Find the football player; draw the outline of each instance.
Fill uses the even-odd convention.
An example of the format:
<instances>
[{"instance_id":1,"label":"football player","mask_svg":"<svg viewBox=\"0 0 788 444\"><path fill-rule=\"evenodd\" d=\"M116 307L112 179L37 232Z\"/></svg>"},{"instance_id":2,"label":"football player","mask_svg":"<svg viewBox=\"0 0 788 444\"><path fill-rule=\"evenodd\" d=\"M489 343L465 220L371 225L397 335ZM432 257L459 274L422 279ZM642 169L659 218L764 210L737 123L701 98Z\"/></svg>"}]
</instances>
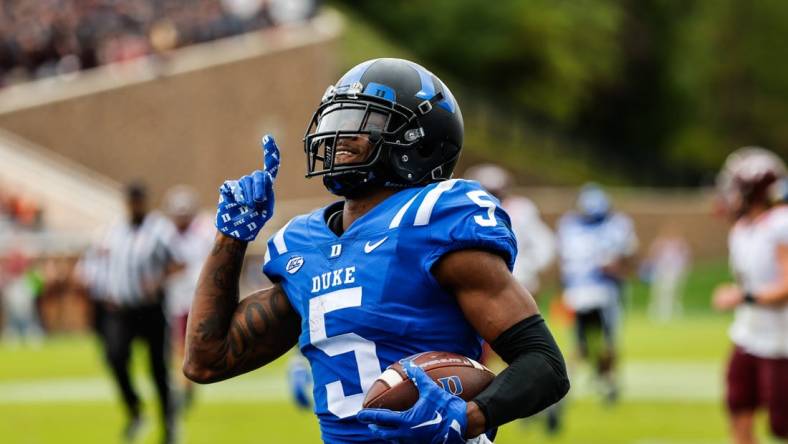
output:
<instances>
[{"instance_id":1,"label":"football player","mask_svg":"<svg viewBox=\"0 0 788 444\"><path fill-rule=\"evenodd\" d=\"M540 274L554 261L556 254L556 237L549 227L542 219L536 205L528 198L511 192L514 182L512 175L500 166L493 164L480 164L470 168L464 173L467 179L475 180L500 201L502 207L510 217L512 229L517 241L518 255L513 267L513 274L516 280L528 290L534 297L539 298L540 282ZM548 433L553 434L560 432L560 402L546 410L546 423Z\"/></svg>"},{"instance_id":2,"label":"football player","mask_svg":"<svg viewBox=\"0 0 788 444\"><path fill-rule=\"evenodd\" d=\"M239 301L238 282L246 247L271 216L274 205L273 182L278 171L279 151L270 135L263 138L264 168L220 187L215 246L203 269L189 319L184 373L193 380L204 383L222 380L266 365L297 344L312 368L314 407L325 443L408 441L429 443L486 442L485 433L518 417L530 416L561 399L570 388L563 358L530 295L510 274L517 250L509 219L496 200L475 182L450 179L463 143L463 122L459 106L444 83L420 65L400 59L374 59L357 65L326 91L308 127L304 140L308 177L320 176L328 190L344 199L312 213L294 217L269 240L263 271L275 284ZM420 368L405 360L404 367L419 388L420 400L407 412L361 408L365 393L387 366L412 354L431 350L452 352L478 359L484 338L509 365L482 393L469 402L442 390Z\"/></svg>"},{"instance_id":3,"label":"football player","mask_svg":"<svg viewBox=\"0 0 788 444\"><path fill-rule=\"evenodd\" d=\"M746 147L733 152L727 159L718 177L719 204L735 223L729 234L730 265L737 282L721 285L714 291L713 304L718 310L735 310L735 317L729 333L734 346L728 366L727 377L727 403L734 442L741 444L756 442L753 425L755 412L759 407L768 410L771 430L774 435L783 439L788 438L788 303L788 206L776 204L785 198L784 182L786 171L783 161L771 152L761 148Z\"/></svg>"},{"instance_id":4,"label":"football player","mask_svg":"<svg viewBox=\"0 0 788 444\"><path fill-rule=\"evenodd\" d=\"M618 395L615 374L616 345L615 341L622 285L630 266L630 258L635 254L638 243L631 219L624 214L613 210L607 194L596 184L586 184L581 190L577 199L576 211L569 212L559 220L557 230L559 245L564 303L574 311L578 351L581 358L590 360L595 366L607 401L614 402Z\"/></svg>"},{"instance_id":5,"label":"football player","mask_svg":"<svg viewBox=\"0 0 788 444\"><path fill-rule=\"evenodd\" d=\"M464 174L467 179L478 181L480 185L500 201L502 207L510 217L513 231L517 240L518 255L514 265L513 274L520 284L524 286L530 293L538 298L538 293L540 289L540 274L552 264L556 255L556 241L555 236L547 224L542 220L539 210L531 200L524 196L511 193L514 183L512 175L504 169L494 164L480 164L468 169Z\"/></svg>"},{"instance_id":6,"label":"football player","mask_svg":"<svg viewBox=\"0 0 788 444\"><path fill-rule=\"evenodd\" d=\"M197 193L188 185L176 185L168 190L164 198L164 210L174 225L173 244L181 253L184 263L184 269L179 273L174 274L166 281L166 306L174 347L174 355L178 360L182 359L184 351L184 341L188 314L201 268L202 264L212 248L214 232L213 223L209 215L201 213ZM183 410L190 408L195 395L193 385L186 379L179 381L179 407Z\"/></svg>"}]
</instances>

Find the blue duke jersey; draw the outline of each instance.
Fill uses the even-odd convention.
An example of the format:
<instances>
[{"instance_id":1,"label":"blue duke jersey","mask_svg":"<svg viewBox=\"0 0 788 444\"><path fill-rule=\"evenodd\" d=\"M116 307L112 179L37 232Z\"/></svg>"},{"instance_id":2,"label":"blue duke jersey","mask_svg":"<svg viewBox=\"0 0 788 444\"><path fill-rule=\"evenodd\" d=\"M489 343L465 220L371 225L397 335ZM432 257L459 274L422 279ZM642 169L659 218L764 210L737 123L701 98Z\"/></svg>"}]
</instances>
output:
<instances>
[{"instance_id":1,"label":"blue duke jersey","mask_svg":"<svg viewBox=\"0 0 788 444\"><path fill-rule=\"evenodd\" d=\"M449 180L421 187L405 189L389 197L353 223L343 235L337 237L326 225L326 212L331 206L294 218L269 240L264 272L272 281L280 283L302 320L299 347L311 364L314 381L315 411L319 418L323 440L328 443L349 442L375 442L366 425L356 422L355 415L362 407L364 394L387 366L406 356L430 350L455 352L478 360L481 352L481 339L465 319L454 297L441 288L431 273L431 268L446 253L460 249L479 248L496 252L506 260L511 270L516 254L516 244L508 215L500 208L499 202L473 181Z\"/></svg>"}]
</instances>

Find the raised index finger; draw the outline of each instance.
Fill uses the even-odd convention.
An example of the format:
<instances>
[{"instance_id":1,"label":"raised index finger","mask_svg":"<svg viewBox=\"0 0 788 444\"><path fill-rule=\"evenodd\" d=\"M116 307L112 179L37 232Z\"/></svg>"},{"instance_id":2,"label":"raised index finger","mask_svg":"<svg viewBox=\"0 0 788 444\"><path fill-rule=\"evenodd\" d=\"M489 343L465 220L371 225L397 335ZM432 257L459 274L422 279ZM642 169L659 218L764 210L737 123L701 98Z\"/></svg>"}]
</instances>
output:
<instances>
[{"instance_id":1,"label":"raised index finger","mask_svg":"<svg viewBox=\"0 0 788 444\"><path fill-rule=\"evenodd\" d=\"M274 139L270 134L266 134L262 139L261 143L263 152L263 169L266 171L275 179L278 173L280 162L280 153L278 148Z\"/></svg>"}]
</instances>

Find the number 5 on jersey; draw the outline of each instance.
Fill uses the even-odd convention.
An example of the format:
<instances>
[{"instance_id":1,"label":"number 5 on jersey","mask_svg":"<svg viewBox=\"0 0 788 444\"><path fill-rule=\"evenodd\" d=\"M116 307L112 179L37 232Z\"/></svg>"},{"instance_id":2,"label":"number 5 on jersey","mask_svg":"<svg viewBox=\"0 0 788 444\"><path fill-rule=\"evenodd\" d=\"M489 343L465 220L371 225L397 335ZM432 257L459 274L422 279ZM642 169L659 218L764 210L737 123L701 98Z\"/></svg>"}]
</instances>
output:
<instances>
[{"instance_id":1,"label":"number 5 on jersey","mask_svg":"<svg viewBox=\"0 0 788 444\"><path fill-rule=\"evenodd\" d=\"M340 418L351 417L361 410L365 393L373 384L381 372L380 362L377 356L375 343L364 338L354 333L346 333L331 337L327 337L325 316L333 311L362 306L362 287L352 287L331 292L309 299L309 331L311 344L324 352L331 357L350 352L354 353L359 375L359 379L362 393L350 395L345 394L342 384L339 380L326 384L327 400L327 407L329 411Z\"/></svg>"},{"instance_id":2,"label":"number 5 on jersey","mask_svg":"<svg viewBox=\"0 0 788 444\"><path fill-rule=\"evenodd\" d=\"M474 216L474 221L479 225L485 227L493 227L497 225L497 221L495 217L495 213L496 205L489 194L482 190L475 190L466 193L467 197L476 204L481 207L487 209L487 218L480 215Z\"/></svg>"}]
</instances>

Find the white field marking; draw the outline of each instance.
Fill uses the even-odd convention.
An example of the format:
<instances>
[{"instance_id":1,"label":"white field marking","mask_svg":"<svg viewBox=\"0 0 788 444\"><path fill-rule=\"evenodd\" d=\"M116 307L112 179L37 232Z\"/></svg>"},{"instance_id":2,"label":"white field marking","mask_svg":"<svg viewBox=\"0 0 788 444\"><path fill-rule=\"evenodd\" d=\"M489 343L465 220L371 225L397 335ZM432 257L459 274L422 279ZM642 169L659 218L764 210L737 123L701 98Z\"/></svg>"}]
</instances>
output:
<instances>
[{"instance_id":1,"label":"white field marking","mask_svg":"<svg viewBox=\"0 0 788 444\"><path fill-rule=\"evenodd\" d=\"M4 381L0 383L0 405L72 402L114 401L119 396L109 376L103 377ZM248 378L224 381L220 383L198 387L201 402L232 402L245 403L250 402L281 401L289 398L286 378L282 377L268 377ZM155 399L155 391L152 383L147 376L139 375L134 380L135 386L145 399Z\"/></svg>"},{"instance_id":2,"label":"white field marking","mask_svg":"<svg viewBox=\"0 0 788 444\"><path fill-rule=\"evenodd\" d=\"M721 361L686 362L666 361L647 362L643 361L624 363L621 373L621 394L624 401L630 400L660 402L683 401L720 401L723 391L723 366ZM32 380L10 380L0 381L0 405L18 404L74 402L114 401L118 396L110 377L36 379ZM250 403L284 401L289 399L289 391L283 371L281 376L250 376L199 387L201 402L227 402ZM572 373L572 389L570 396L577 399L598 397L590 372L585 368ZM135 384L146 398L153 399L155 391L147 375L138 374L135 378Z\"/></svg>"},{"instance_id":3,"label":"white field marking","mask_svg":"<svg viewBox=\"0 0 788 444\"><path fill-rule=\"evenodd\" d=\"M621 395L624 400L651 401L717 401L722 399L724 385L723 361L701 361L697 362L685 361L660 361L648 362L640 361L624 363L623 368L620 372L620 381ZM570 377L572 384L570 395L577 398L598 397L592 374L588 367L584 366L580 371L574 372Z\"/></svg>"}]
</instances>

